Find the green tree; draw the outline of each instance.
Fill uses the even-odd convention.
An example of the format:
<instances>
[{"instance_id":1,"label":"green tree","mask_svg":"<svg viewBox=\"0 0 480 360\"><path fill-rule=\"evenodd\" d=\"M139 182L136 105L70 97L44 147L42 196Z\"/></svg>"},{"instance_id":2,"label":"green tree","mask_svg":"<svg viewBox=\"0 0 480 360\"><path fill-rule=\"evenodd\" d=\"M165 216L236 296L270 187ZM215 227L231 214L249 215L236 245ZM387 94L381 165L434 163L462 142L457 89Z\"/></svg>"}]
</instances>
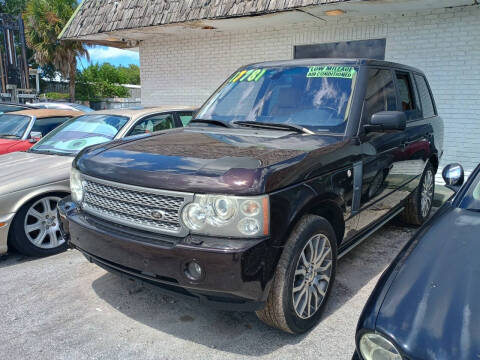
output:
<instances>
[{"instance_id":1,"label":"green tree","mask_svg":"<svg viewBox=\"0 0 480 360\"><path fill-rule=\"evenodd\" d=\"M126 78L118 68L108 63L100 64L92 64L76 75L78 80L77 84L78 98L82 100L97 100L102 98L123 97L128 97L129 93L127 89L119 84L125 84L127 80Z\"/></svg>"},{"instance_id":2,"label":"green tree","mask_svg":"<svg viewBox=\"0 0 480 360\"><path fill-rule=\"evenodd\" d=\"M0 0L0 13L6 13L15 16L22 14L26 7L27 1L28 0Z\"/></svg>"},{"instance_id":3,"label":"green tree","mask_svg":"<svg viewBox=\"0 0 480 360\"><path fill-rule=\"evenodd\" d=\"M118 69L123 79L124 77L124 84L140 85L140 70L139 66L132 64L131 63L128 67L120 66L119 65Z\"/></svg>"},{"instance_id":4,"label":"green tree","mask_svg":"<svg viewBox=\"0 0 480 360\"><path fill-rule=\"evenodd\" d=\"M77 57L82 56L88 57L88 52L84 44L80 42L70 41L59 41L58 37L61 32L73 14L77 5L77 0L29 0L23 16L25 24L25 33L28 46L34 50L34 57L36 62L41 66L51 64L65 77L69 78L70 100L75 101L75 86L77 66Z\"/></svg>"}]
</instances>

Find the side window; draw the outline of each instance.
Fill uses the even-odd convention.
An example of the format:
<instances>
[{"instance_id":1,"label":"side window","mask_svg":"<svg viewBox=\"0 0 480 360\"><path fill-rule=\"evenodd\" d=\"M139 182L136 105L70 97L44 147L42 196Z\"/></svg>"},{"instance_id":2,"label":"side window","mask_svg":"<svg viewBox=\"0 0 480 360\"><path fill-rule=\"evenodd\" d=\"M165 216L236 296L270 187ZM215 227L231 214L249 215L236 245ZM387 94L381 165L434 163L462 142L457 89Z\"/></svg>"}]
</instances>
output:
<instances>
[{"instance_id":1,"label":"side window","mask_svg":"<svg viewBox=\"0 0 480 360\"><path fill-rule=\"evenodd\" d=\"M42 133L42 137L46 135L51 131L69 119L71 118L69 117L50 117L52 118L47 118L37 119L34 124L31 130L31 132L40 132Z\"/></svg>"},{"instance_id":2,"label":"side window","mask_svg":"<svg viewBox=\"0 0 480 360\"><path fill-rule=\"evenodd\" d=\"M163 130L170 129L175 127L174 118L172 114L161 114L157 115L154 115L142 120L134 126L128 135L130 136L143 134L146 133L151 133Z\"/></svg>"},{"instance_id":3,"label":"side window","mask_svg":"<svg viewBox=\"0 0 480 360\"><path fill-rule=\"evenodd\" d=\"M179 112L178 114L183 126L187 126L190 122L191 121L193 116L193 112Z\"/></svg>"},{"instance_id":4,"label":"side window","mask_svg":"<svg viewBox=\"0 0 480 360\"><path fill-rule=\"evenodd\" d=\"M370 122L371 116L377 112L386 111L393 111L397 109L396 93L392 74L390 70L380 69L368 69L368 83L365 100L364 116L366 117L366 123Z\"/></svg>"},{"instance_id":5,"label":"side window","mask_svg":"<svg viewBox=\"0 0 480 360\"><path fill-rule=\"evenodd\" d=\"M416 95L414 92L410 77L408 73L402 72L397 71L396 74L398 91L398 95L400 100L401 107L401 111L405 112L408 120L412 120L420 118L420 112L418 104L418 99L416 102Z\"/></svg>"},{"instance_id":6,"label":"side window","mask_svg":"<svg viewBox=\"0 0 480 360\"><path fill-rule=\"evenodd\" d=\"M428 118L432 117L436 115L435 109L430 91L426 81L425 77L419 75L415 75L415 79L417 86L423 111L423 117Z\"/></svg>"}]
</instances>

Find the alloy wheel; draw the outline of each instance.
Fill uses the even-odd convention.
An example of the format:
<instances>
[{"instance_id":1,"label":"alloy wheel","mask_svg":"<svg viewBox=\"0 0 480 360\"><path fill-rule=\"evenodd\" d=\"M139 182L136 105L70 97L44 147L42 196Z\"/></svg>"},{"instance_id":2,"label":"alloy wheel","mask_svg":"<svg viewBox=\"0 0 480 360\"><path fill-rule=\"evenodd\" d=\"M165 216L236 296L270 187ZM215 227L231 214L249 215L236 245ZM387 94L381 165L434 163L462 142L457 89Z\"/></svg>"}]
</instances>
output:
<instances>
[{"instance_id":1,"label":"alloy wheel","mask_svg":"<svg viewBox=\"0 0 480 360\"><path fill-rule=\"evenodd\" d=\"M427 171L425 175L421 192L421 210L423 218L425 218L428 216L433 200L433 195L434 191L433 190L434 186L433 179L433 175L431 171Z\"/></svg>"},{"instance_id":2,"label":"alloy wheel","mask_svg":"<svg viewBox=\"0 0 480 360\"><path fill-rule=\"evenodd\" d=\"M298 316L303 319L311 318L318 310L322 305L329 286L332 273L332 250L328 237L322 234L316 234L308 240L300 255L296 268L294 276L292 294L295 311Z\"/></svg>"},{"instance_id":3,"label":"alloy wheel","mask_svg":"<svg viewBox=\"0 0 480 360\"><path fill-rule=\"evenodd\" d=\"M50 249L55 248L61 245L65 242L61 234L59 220L57 216L57 205L61 198L54 196L48 196L40 199L31 205L26 214L24 222L24 230L27 237L30 242L37 247L44 249Z\"/></svg>"}]
</instances>

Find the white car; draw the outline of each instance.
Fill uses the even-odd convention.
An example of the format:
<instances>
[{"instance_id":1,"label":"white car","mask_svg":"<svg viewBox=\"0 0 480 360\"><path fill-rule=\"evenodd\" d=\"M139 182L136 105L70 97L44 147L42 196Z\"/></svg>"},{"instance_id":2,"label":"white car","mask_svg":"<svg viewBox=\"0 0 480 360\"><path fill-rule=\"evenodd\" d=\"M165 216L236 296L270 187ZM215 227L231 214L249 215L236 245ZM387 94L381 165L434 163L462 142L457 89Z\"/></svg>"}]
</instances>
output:
<instances>
[{"instance_id":1,"label":"white car","mask_svg":"<svg viewBox=\"0 0 480 360\"><path fill-rule=\"evenodd\" d=\"M59 200L70 193L69 179L72 160L85 147L126 137L142 135L184 126L190 121L194 112L193 107L157 107L139 110L128 110L122 109L98 111L80 116L66 122L45 136L28 151L12 153L0 156L0 254L7 252L8 246L12 246L25 255L34 256L44 256L57 253L66 249L66 244L60 233L56 207Z\"/></svg>"}]
</instances>

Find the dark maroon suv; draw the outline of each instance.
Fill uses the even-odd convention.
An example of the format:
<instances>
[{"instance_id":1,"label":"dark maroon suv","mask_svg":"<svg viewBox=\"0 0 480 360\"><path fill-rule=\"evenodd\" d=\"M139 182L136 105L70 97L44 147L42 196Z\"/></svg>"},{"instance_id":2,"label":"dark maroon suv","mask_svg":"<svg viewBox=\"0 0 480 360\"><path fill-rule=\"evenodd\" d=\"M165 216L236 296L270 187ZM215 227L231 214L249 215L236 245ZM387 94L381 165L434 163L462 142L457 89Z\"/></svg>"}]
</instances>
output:
<instances>
[{"instance_id":1,"label":"dark maroon suv","mask_svg":"<svg viewBox=\"0 0 480 360\"><path fill-rule=\"evenodd\" d=\"M227 309L253 310L266 323L291 333L306 332L318 322L334 281L337 260L388 221L399 214L408 223L421 224L430 213L434 191L434 180L443 146L443 123L437 112L426 78L420 70L384 61L315 59L254 64L239 69L205 103L189 126L133 140L121 140L88 148L78 155L73 164L71 179L71 198L65 199L59 207L64 233L72 247L77 248L91 261L107 269L155 284L163 289Z\"/></svg>"}]
</instances>

